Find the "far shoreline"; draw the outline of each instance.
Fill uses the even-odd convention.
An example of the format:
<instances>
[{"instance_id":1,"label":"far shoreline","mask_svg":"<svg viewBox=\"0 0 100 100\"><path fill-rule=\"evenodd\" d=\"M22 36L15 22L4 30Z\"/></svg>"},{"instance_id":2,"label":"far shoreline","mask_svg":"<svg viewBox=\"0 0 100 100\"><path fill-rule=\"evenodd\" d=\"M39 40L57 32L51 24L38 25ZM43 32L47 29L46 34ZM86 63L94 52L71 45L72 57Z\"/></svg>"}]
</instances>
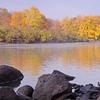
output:
<instances>
[{"instance_id":1,"label":"far shoreline","mask_svg":"<svg viewBox=\"0 0 100 100\"><path fill-rule=\"evenodd\" d=\"M0 45L11 44L17 45L24 44L68 44L72 43L70 44L83 43L100 43L100 41L74 41L76 42L72 41L74 42L38 42L26 43L24 42L20 43L21 42L16 43L12 42L14 43L8 42L0 42Z\"/></svg>"},{"instance_id":2,"label":"far shoreline","mask_svg":"<svg viewBox=\"0 0 100 100\"><path fill-rule=\"evenodd\" d=\"M49 43L51 42L46 43L48 42L42 43L0 43L0 48L4 48L7 49L11 48L18 49L26 49L24 48L28 49L39 48L56 48L54 49L59 48L64 48L77 47L87 46L98 45L100 44L100 41L93 41L89 42L67 42L61 43L62 42L57 43L59 42L55 43L57 42Z\"/></svg>"}]
</instances>

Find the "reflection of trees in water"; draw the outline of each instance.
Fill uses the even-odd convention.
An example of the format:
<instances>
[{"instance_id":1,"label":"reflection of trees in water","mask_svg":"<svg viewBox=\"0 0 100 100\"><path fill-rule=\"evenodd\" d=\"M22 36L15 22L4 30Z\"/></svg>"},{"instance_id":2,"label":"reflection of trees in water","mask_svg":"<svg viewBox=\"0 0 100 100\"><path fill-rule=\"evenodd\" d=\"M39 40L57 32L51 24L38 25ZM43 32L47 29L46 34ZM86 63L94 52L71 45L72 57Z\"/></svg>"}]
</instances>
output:
<instances>
[{"instance_id":1,"label":"reflection of trees in water","mask_svg":"<svg viewBox=\"0 0 100 100\"><path fill-rule=\"evenodd\" d=\"M8 49L7 48L5 49L1 48L0 51L0 64L8 64L14 66L23 71L26 71L34 75L35 75L39 74L39 70L40 72L43 65L44 67L44 64L47 60L50 61L54 59L57 60L66 66L71 66L69 65L75 64L80 67L88 68L95 67L94 64L100 64L100 47L96 45L93 45L89 46L83 46L75 47L71 48L73 47L65 48L55 48L57 47L49 48L39 48L35 49L37 48L31 49L13 49L15 48L11 49L12 48ZM47 62L46 64L48 64Z\"/></svg>"},{"instance_id":2,"label":"reflection of trees in water","mask_svg":"<svg viewBox=\"0 0 100 100\"><path fill-rule=\"evenodd\" d=\"M41 69L41 67L46 60L48 60L52 59L52 55L54 58L55 54L54 52L58 53L55 51L56 50L41 48L43 49L13 49L15 48L11 49L12 48L8 49L2 49L4 48L0 49L0 64L6 64L14 66L23 71L26 71L34 75L38 74Z\"/></svg>"},{"instance_id":3,"label":"reflection of trees in water","mask_svg":"<svg viewBox=\"0 0 100 100\"><path fill-rule=\"evenodd\" d=\"M33 74L37 74L39 69L40 69L41 63L42 63L42 59L41 55L40 55L36 53L34 53L34 50L30 50L20 49L5 49L1 51L1 49L0 51L1 52L0 55L1 55L0 58L0 64L7 64L12 65L23 71L28 71L32 73ZM5 54L2 53L3 51L4 53Z\"/></svg>"},{"instance_id":4,"label":"reflection of trees in water","mask_svg":"<svg viewBox=\"0 0 100 100\"><path fill-rule=\"evenodd\" d=\"M92 45L94 46L82 46L78 48L68 49L61 51L64 53L61 53L61 61L66 65L75 64L80 66L77 67L88 68L95 67L95 65L100 64L100 47L95 45L96 46Z\"/></svg>"}]
</instances>

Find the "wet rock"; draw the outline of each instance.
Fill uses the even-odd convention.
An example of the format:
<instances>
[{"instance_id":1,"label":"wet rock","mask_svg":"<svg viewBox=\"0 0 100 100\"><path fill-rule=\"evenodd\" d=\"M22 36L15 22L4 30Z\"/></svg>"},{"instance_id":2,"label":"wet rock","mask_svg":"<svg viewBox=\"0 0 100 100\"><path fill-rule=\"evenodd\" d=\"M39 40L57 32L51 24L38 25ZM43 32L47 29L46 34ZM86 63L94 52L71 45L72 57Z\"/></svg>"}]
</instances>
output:
<instances>
[{"instance_id":1,"label":"wet rock","mask_svg":"<svg viewBox=\"0 0 100 100\"><path fill-rule=\"evenodd\" d=\"M72 94L72 88L70 83L68 82L74 79L74 77L68 75L62 74L64 73L55 70L52 74L49 74L41 76L38 81L35 89L33 95L33 100L62 100L66 99L67 95L68 97L71 92Z\"/></svg>"},{"instance_id":2,"label":"wet rock","mask_svg":"<svg viewBox=\"0 0 100 100\"><path fill-rule=\"evenodd\" d=\"M26 85L22 87L21 87L17 90L17 94L20 95L27 96L28 97L32 97L32 95L34 91L34 90L31 86L27 85Z\"/></svg>"},{"instance_id":3,"label":"wet rock","mask_svg":"<svg viewBox=\"0 0 100 100\"><path fill-rule=\"evenodd\" d=\"M18 70L12 67L5 65L1 65L0 68L0 86L6 86L17 87L20 83L23 78L23 74Z\"/></svg>"}]
</instances>

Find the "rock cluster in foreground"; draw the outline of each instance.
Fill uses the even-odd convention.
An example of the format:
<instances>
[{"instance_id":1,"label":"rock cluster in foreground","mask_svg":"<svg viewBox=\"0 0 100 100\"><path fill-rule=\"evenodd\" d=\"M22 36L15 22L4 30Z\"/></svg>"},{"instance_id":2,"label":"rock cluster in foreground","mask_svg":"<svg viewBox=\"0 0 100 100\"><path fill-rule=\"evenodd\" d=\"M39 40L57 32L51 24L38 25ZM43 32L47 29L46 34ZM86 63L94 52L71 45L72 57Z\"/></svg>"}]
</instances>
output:
<instances>
[{"instance_id":1,"label":"rock cluster in foreground","mask_svg":"<svg viewBox=\"0 0 100 100\"><path fill-rule=\"evenodd\" d=\"M35 89L28 85L18 88L18 89L15 93L14 88L15 87L19 84L23 78L23 74L21 72L14 68L9 66L3 65L1 65L0 68L0 100L100 100L100 87L99 83L97 87L92 84L82 85L75 84L69 81L75 80L74 79L75 77L67 75L59 71L55 70L50 74L47 74L40 76L37 83ZM17 85L13 85L16 83Z\"/></svg>"}]
</instances>

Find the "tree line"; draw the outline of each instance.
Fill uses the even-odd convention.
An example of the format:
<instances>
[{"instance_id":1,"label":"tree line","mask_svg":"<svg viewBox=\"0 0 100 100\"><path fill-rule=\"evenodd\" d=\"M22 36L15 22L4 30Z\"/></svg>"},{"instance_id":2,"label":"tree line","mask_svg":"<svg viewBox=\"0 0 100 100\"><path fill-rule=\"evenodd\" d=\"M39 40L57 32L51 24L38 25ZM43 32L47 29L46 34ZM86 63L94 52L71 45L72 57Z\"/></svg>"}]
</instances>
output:
<instances>
[{"instance_id":1,"label":"tree line","mask_svg":"<svg viewBox=\"0 0 100 100\"><path fill-rule=\"evenodd\" d=\"M92 41L100 40L100 16L80 16L69 18L67 17L61 20L55 20L47 18L36 8L35 7L31 7L31 8L23 10L24 11L18 11L10 12L6 9L2 8L0 8L0 42L17 43L28 43L45 42L72 42L85 41L89 41L94 40Z\"/></svg>"}]
</instances>

